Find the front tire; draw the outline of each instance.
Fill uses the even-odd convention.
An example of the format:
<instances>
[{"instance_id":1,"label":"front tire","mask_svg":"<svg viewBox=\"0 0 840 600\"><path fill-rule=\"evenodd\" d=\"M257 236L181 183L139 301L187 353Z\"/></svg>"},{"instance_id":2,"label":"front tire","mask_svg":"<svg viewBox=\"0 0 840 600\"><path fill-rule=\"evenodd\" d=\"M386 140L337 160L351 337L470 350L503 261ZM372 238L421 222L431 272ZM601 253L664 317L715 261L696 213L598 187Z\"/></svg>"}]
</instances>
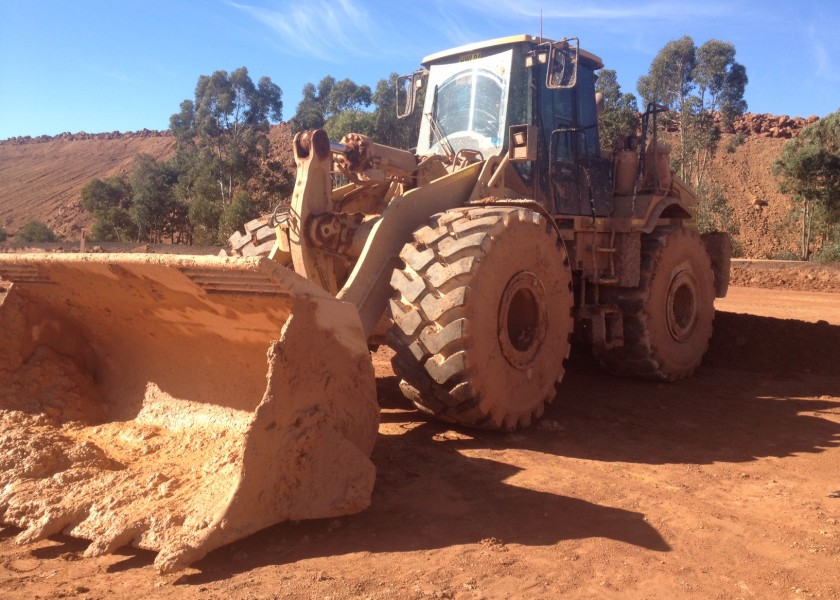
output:
<instances>
[{"instance_id":1,"label":"front tire","mask_svg":"<svg viewBox=\"0 0 840 600\"><path fill-rule=\"evenodd\" d=\"M572 278L566 254L551 223L535 212L522 208L502 206L453 210L434 217L430 226L419 229L400 254L406 268L394 271L391 284L395 291L389 306L394 325L389 335L389 344L395 351L393 363L403 393L421 409L447 421L480 428L510 430L530 424L556 395L555 385L564 375L563 361L568 357L572 327Z\"/></svg>"}]
</instances>

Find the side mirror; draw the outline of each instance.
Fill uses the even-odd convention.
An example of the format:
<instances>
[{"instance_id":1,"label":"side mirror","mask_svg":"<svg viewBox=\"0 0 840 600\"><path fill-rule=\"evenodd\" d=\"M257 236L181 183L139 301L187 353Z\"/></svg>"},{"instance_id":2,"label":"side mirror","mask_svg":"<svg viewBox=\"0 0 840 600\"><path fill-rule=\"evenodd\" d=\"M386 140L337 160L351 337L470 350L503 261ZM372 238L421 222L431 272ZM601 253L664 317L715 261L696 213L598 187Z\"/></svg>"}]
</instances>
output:
<instances>
[{"instance_id":1,"label":"side mirror","mask_svg":"<svg viewBox=\"0 0 840 600\"><path fill-rule=\"evenodd\" d=\"M579 48L579 38L568 38L551 44L549 49L546 76L546 88L551 89L568 89L575 88L578 68Z\"/></svg>"},{"instance_id":2,"label":"side mirror","mask_svg":"<svg viewBox=\"0 0 840 600\"><path fill-rule=\"evenodd\" d=\"M424 79L428 74L428 70L421 69L411 74L399 76L397 80L396 93L396 106L397 116L400 120L410 115L414 110L418 94L424 83Z\"/></svg>"}]
</instances>

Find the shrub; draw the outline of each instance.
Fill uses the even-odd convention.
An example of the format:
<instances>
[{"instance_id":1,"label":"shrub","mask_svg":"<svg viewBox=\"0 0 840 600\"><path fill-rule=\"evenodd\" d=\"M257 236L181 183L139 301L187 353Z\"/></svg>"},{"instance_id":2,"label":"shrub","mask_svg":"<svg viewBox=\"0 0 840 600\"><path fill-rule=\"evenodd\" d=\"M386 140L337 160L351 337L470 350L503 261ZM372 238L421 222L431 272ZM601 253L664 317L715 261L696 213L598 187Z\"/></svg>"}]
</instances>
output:
<instances>
[{"instance_id":1,"label":"shrub","mask_svg":"<svg viewBox=\"0 0 840 600\"><path fill-rule=\"evenodd\" d=\"M33 243L52 242L59 242L59 237L45 224L39 221L30 221L23 226L18 232L15 239L18 241Z\"/></svg>"},{"instance_id":2,"label":"shrub","mask_svg":"<svg viewBox=\"0 0 840 600\"><path fill-rule=\"evenodd\" d=\"M738 147L744 144L746 138L743 133L737 133L731 137L727 145L726 150L729 153L734 153Z\"/></svg>"},{"instance_id":3,"label":"shrub","mask_svg":"<svg viewBox=\"0 0 840 600\"><path fill-rule=\"evenodd\" d=\"M241 192L237 193L232 203L223 210L220 220L218 234L218 242L223 245L227 244L228 239L233 233L241 228L247 222L259 216L258 210L247 193Z\"/></svg>"},{"instance_id":4,"label":"shrub","mask_svg":"<svg viewBox=\"0 0 840 600\"><path fill-rule=\"evenodd\" d=\"M825 263L840 263L840 240L834 239L823 244L819 251L814 254L812 258L814 262Z\"/></svg>"}]
</instances>

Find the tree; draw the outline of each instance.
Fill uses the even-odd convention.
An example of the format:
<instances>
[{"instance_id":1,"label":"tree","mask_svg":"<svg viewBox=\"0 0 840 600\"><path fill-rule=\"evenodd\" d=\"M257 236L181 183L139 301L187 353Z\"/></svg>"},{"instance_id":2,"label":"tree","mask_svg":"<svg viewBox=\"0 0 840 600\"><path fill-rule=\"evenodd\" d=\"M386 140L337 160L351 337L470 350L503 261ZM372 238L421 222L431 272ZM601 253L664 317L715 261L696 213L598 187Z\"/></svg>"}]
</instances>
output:
<instances>
[{"instance_id":1,"label":"tree","mask_svg":"<svg viewBox=\"0 0 840 600\"><path fill-rule=\"evenodd\" d=\"M169 160L159 161L148 155L137 155L129 178L92 179L83 191L83 206L97 218L93 233L93 239L122 241L132 239L154 242L191 243L195 240L205 244L218 243L219 229L229 228L237 215L254 214L257 205L266 208L290 188L290 176L281 161L270 159L268 134L272 123L282 118L282 91L266 76L254 84L244 66L230 73L222 70L198 78L194 100L183 100L179 111L170 117L170 128L176 140L176 152ZM239 194L248 191L243 197L255 204L249 211L238 205L235 210L230 210ZM240 227L246 219L234 225Z\"/></svg>"},{"instance_id":2,"label":"tree","mask_svg":"<svg viewBox=\"0 0 840 600\"><path fill-rule=\"evenodd\" d=\"M59 237L45 224L40 221L34 220L25 224L18 232L16 236L16 241L33 243L54 242L59 241Z\"/></svg>"},{"instance_id":3,"label":"tree","mask_svg":"<svg viewBox=\"0 0 840 600\"><path fill-rule=\"evenodd\" d=\"M324 125L323 128L327 133L330 140L339 140L346 134L351 132L358 133L369 136L374 136L375 117L373 112L356 109L352 109L334 114ZM382 142L377 138L376 142Z\"/></svg>"},{"instance_id":4,"label":"tree","mask_svg":"<svg viewBox=\"0 0 840 600\"><path fill-rule=\"evenodd\" d=\"M154 243L161 243L167 235L171 242L189 241L188 222L188 208L186 204L179 201L175 194L175 186L178 180L178 173L171 162L160 162L146 154L140 154L135 159L130 180L133 201L130 211L133 222L138 226L139 238Z\"/></svg>"},{"instance_id":5,"label":"tree","mask_svg":"<svg viewBox=\"0 0 840 600\"><path fill-rule=\"evenodd\" d=\"M342 112L351 111L359 111L371 104L372 98L370 87L366 85L359 86L348 78L338 82L333 77L328 75L321 80L317 86L311 83L305 85L302 92L302 99L298 105L296 114L289 122L292 133L297 133L304 130L324 128L328 121Z\"/></svg>"},{"instance_id":6,"label":"tree","mask_svg":"<svg viewBox=\"0 0 840 600\"><path fill-rule=\"evenodd\" d=\"M94 178L87 183L81 191L82 207L92 213L96 221L90 237L92 241L115 241L124 242L137 238L138 228L133 221L129 210L133 203L131 188L125 176L116 176L103 179Z\"/></svg>"},{"instance_id":7,"label":"tree","mask_svg":"<svg viewBox=\"0 0 840 600\"><path fill-rule=\"evenodd\" d=\"M689 35L665 45L652 62L648 74L638 79L637 88L646 106L651 103L664 106L675 114L662 119L664 126L677 124L679 145L673 160L681 178L698 187L702 185L707 163L715 152L721 136L721 130L715 122L715 113L719 113L725 126L729 126L734 118L746 111L747 106L743 96L748 80L745 67L735 61L735 47L730 43L712 39L697 48Z\"/></svg>"},{"instance_id":8,"label":"tree","mask_svg":"<svg viewBox=\"0 0 840 600\"><path fill-rule=\"evenodd\" d=\"M398 77L398 73L391 73L388 79L383 79L378 82L372 99L376 106L374 113L374 136L377 142L397 148L407 149L415 147L418 139L425 90L424 86L417 98L414 112L401 120L397 116L396 96Z\"/></svg>"},{"instance_id":9,"label":"tree","mask_svg":"<svg viewBox=\"0 0 840 600\"><path fill-rule=\"evenodd\" d=\"M7 233L3 227L0 227L0 243L5 242L7 239Z\"/></svg>"},{"instance_id":10,"label":"tree","mask_svg":"<svg viewBox=\"0 0 840 600\"><path fill-rule=\"evenodd\" d=\"M170 128L177 141L181 163L199 162L207 165L219 189L219 197L224 205L230 204L235 194L259 169L259 157L268 153L269 144L267 136L271 123L282 119L282 90L267 77L262 77L256 86L243 66L229 74L221 69L210 76L200 75L196 88L194 101L186 100L181 103L180 112L170 117Z\"/></svg>"},{"instance_id":11,"label":"tree","mask_svg":"<svg viewBox=\"0 0 840 600\"><path fill-rule=\"evenodd\" d=\"M258 213L254 205L247 193L239 192L231 204L225 208L221 216L218 235L220 243L226 243L230 236L236 231L245 223L257 217Z\"/></svg>"},{"instance_id":12,"label":"tree","mask_svg":"<svg viewBox=\"0 0 840 600\"><path fill-rule=\"evenodd\" d=\"M733 257L741 256L743 250L738 239L740 229L736 220L734 210L726 198L723 189L714 183L705 183L696 190L697 202L694 208L693 220L699 233L716 232L724 232L729 235Z\"/></svg>"},{"instance_id":13,"label":"tree","mask_svg":"<svg viewBox=\"0 0 840 600\"><path fill-rule=\"evenodd\" d=\"M615 70L605 69L599 72L595 90L603 95L603 108L599 120L599 136L602 146L609 148L620 135L631 135L636 133L639 127L639 113L637 99L633 94L628 93L622 94Z\"/></svg>"},{"instance_id":14,"label":"tree","mask_svg":"<svg viewBox=\"0 0 840 600\"><path fill-rule=\"evenodd\" d=\"M773 164L773 172L779 181L779 190L792 196L801 226L801 259L808 260L811 255L811 244L815 231L819 236L823 245L836 243L840 234L840 160L840 110L802 129L798 136L785 143L778 158Z\"/></svg>"},{"instance_id":15,"label":"tree","mask_svg":"<svg viewBox=\"0 0 840 600\"><path fill-rule=\"evenodd\" d=\"M663 105L680 113L684 112L692 87L692 73L696 65L696 52L693 40L690 36L685 36L679 40L668 42L659 52L652 62L648 74L638 80L637 89L646 105L651 103Z\"/></svg>"}]
</instances>

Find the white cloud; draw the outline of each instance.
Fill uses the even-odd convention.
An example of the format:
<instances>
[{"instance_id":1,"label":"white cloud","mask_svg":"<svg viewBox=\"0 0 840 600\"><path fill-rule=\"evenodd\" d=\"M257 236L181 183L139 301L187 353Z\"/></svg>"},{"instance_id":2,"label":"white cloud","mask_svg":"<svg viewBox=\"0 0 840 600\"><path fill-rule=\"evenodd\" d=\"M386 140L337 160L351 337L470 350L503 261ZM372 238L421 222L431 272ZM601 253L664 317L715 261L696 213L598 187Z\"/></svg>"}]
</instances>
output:
<instances>
[{"instance_id":1,"label":"white cloud","mask_svg":"<svg viewBox=\"0 0 840 600\"><path fill-rule=\"evenodd\" d=\"M312 57L331 62L339 62L348 57L369 57L374 54L368 40L376 39L367 10L354 0L313 0L306 2L292 2L281 4L276 10L231 2L230 5L249 14L269 28L280 37L279 44L288 54Z\"/></svg>"},{"instance_id":2,"label":"white cloud","mask_svg":"<svg viewBox=\"0 0 840 600\"><path fill-rule=\"evenodd\" d=\"M825 47L819 43L814 43L812 47L817 67L816 70L816 76L834 83L840 83L840 71L832 60L831 56Z\"/></svg>"},{"instance_id":3,"label":"white cloud","mask_svg":"<svg viewBox=\"0 0 840 600\"><path fill-rule=\"evenodd\" d=\"M824 40L822 39L816 27L812 25L807 33L810 44L811 52L816 66L815 77L826 80L832 83L840 83L840 70L833 60L833 53L829 51ZM831 35L833 39L834 34L832 31Z\"/></svg>"},{"instance_id":4,"label":"white cloud","mask_svg":"<svg viewBox=\"0 0 840 600\"><path fill-rule=\"evenodd\" d=\"M125 72L107 68L97 65L89 64L87 66L88 71L100 76L107 78L120 83L137 84L137 81L127 75Z\"/></svg>"},{"instance_id":5,"label":"white cloud","mask_svg":"<svg viewBox=\"0 0 840 600\"><path fill-rule=\"evenodd\" d=\"M563 2L556 2L553 6L541 1L517 0L497 0L492 3L465 3L470 7L503 16L515 17L539 18L541 14L544 19L559 19L627 20L640 19L663 20L681 20L705 17L722 16L732 14L737 8L733 1L725 4L712 1L702 4L690 2L630 2L626 0L619 2L588 2L581 0L567 0Z\"/></svg>"}]
</instances>

